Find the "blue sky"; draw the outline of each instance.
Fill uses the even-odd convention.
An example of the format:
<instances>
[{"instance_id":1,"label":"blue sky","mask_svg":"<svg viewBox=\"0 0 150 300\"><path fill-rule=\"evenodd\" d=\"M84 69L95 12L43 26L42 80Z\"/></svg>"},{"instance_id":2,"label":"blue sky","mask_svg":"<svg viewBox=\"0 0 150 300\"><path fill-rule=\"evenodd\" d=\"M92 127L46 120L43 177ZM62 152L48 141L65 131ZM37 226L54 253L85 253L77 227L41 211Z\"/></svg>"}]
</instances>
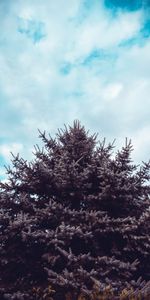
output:
<instances>
[{"instance_id":1,"label":"blue sky","mask_svg":"<svg viewBox=\"0 0 150 300\"><path fill-rule=\"evenodd\" d=\"M37 127L54 136L58 128L62 128L64 124L71 125L74 119L78 119L92 132L99 132L99 139L106 137L107 141L113 141L116 137L116 144L118 148L124 145L125 137L131 138L134 147L133 158L136 163L149 160L150 140L149 136L150 130L150 0L104 0L25 0L0 0L0 7L0 179L5 180L5 171L3 165L10 163L10 150L14 153L19 152L24 158L31 159L34 144L39 143Z\"/></svg>"}]
</instances>

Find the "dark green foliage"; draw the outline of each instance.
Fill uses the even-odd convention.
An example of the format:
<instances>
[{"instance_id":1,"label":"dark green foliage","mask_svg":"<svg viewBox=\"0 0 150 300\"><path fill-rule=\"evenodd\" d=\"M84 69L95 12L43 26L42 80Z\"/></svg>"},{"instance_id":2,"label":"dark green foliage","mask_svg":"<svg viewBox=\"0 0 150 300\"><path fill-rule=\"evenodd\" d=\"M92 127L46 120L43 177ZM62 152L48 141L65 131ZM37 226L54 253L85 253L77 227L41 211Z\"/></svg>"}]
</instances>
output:
<instances>
[{"instance_id":1,"label":"dark green foliage","mask_svg":"<svg viewBox=\"0 0 150 300\"><path fill-rule=\"evenodd\" d=\"M141 167L133 165L130 157L132 149L131 141L126 142L125 146L113 157L113 144L106 145L105 141L97 143L97 135L90 136L77 120L73 126L59 131L55 139L47 138L44 132L39 134L45 144L42 150L36 145L35 150L35 159L29 163L18 156L14 156L12 161L13 167L7 169L8 177L8 183L1 183L0 200L0 299L43 299L48 287L52 286L56 292L52 297L56 300L64 300L66 292L73 292L76 300L80 293L84 293L90 300L95 283L101 292L108 286L112 286L113 298L118 300L117 296L124 289L134 289L138 294L138 289L147 295L150 293L150 240L149 236L150 228L150 202L149 195L150 163L143 163ZM44 294L39 296L33 293L37 289Z\"/></svg>"}]
</instances>

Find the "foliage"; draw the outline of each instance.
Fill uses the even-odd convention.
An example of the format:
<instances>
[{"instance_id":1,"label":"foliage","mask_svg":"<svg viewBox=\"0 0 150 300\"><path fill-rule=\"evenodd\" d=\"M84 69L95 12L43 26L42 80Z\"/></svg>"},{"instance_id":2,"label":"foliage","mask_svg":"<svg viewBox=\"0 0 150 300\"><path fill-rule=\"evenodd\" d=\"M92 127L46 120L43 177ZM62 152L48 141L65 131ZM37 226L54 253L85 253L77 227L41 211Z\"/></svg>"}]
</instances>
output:
<instances>
[{"instance_id":1,"label":"foliage","mask_svg":"<svg viewBox=\"0 0 150 300\"><path fill-rule=\"evenodd\" d=\"M61 300L65 299L65 295L73 295L73 300L84 298L95 300L108 298L119 299L129 299L129 295L124 294L128 291L135 297L140 294L145 300L150 294L150 241L149 235L150 225L150 202L149 195L150 163L143 163L140 167L133 164L131 160L132 144L126 140L125 146L113 156L114 143L106 145L105 141L97 142L97 135L89 135L77 120L73 125L58 131L55 139L40 132L40 136L44 144L44 148L35 147L35 159L29 163L18 155L13 157L12 162L13 166L7 168L8 181L0 184L0 299L48 299Z\"/></svg>"}]
</instances>

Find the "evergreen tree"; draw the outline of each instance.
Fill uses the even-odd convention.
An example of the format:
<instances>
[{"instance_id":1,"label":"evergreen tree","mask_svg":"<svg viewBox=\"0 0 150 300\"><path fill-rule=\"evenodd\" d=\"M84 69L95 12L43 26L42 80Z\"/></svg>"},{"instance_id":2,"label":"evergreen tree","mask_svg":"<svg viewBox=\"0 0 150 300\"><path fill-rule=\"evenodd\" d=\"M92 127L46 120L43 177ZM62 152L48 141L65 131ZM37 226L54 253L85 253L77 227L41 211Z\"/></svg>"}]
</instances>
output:
<instances>
[{"instance_id":1,"label":"evergreen tree","mask_svg":"<svg viewBox=\"0 0 150 300\"><path fill-rule=\"evenodd\" d=\"M40 136L45 146L41 149L35 145L34 161L28 162L18 155L13 157L12 162L13 166L7 168L8 181L0 184L0 299L46 299L63 300L69 292L77 299L79 294L84 294L87 299L101 299L94 295L94 289L100 293L110 287L112 294L105 299L122 299L117 296L122 295L123 299L129 299L124 293L123 289L133 289L132 294L136 296L141 292L142 297L150 297L150 240L149 236L150 224L150 200L149 195L150 163L143 163L140 167L133 164L131 160L132 144L126 140L125 146L113 156L112 154L114 147L113 143L106 145L105 140L98 142L95 134L90 136L77 120L73 125L58 131L55 139L40 132Z\"/></svg>"}]
</instances>

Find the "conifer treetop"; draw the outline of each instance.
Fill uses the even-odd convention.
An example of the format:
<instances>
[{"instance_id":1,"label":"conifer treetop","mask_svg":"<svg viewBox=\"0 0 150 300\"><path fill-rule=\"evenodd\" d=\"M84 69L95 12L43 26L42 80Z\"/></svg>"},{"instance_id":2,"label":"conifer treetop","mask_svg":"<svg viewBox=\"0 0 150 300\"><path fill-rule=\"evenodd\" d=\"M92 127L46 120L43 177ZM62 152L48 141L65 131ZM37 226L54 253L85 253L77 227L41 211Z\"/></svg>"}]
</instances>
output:
<instances>
[{"instance_id":1,"label":"conifer treetop","mask_svg":"<svg viewBox=\"0 0 150 300\"><path fill-rule=\"evenodd\" d=\"M86 300L92 299L92 295L95 284L100 292L111 285L114 300L125 289L139 293L149 295L150 291L150 266L148 262L150 258L150 241L149 237L150 227L150 163L143 163L140 167L132 163L131 156L133 149L131 141L126 140L125 145L113 156L114 143L106 143L105 139L97 142L97 134L91 135L78 121L74 121L73 126L65 126L63 130L59 129L55 139L39 131L39 135L43 142L43 147L35 146L34 158L30 163L18 155L12 157L12 167L7 168L8 181L0 184L0 299L27 299L31 300L49 298L49 284L56 292L53 296L53 300L58 300L68 292L73 293L76 300L81 292L86 296Z\"/></svg>"}]
</instances>

